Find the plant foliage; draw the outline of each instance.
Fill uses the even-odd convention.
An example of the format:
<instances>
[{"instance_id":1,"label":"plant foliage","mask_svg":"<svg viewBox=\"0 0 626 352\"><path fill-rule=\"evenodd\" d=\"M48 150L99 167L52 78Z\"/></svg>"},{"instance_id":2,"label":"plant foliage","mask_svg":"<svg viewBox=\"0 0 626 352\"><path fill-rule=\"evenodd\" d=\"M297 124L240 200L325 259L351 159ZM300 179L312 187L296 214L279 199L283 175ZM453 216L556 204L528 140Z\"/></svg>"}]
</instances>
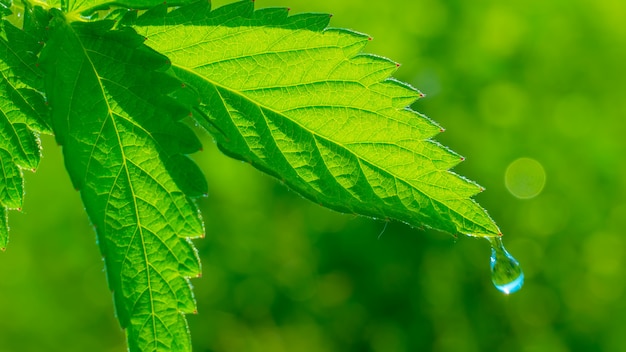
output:
<instances>
[{"instance_id":1,"label":"plant foliage","mask_svg":"<svg viewBox=\"0 0 626 352\"><path fill-rule=\"evenodd\" d=\"M360 33L328 27L330 16L322 14L288 15L288 9L276 8L255 10L253 1L245 0L213 10L207 1L189 2L72 0L67 1L4 3L0 55L0 170L0 248L4 248L8 238L7 209L21 209L23 194L22 169L35 169L40 157L38 133L53 133L63 150L66 168L96 230L120 324L126 331L130 351L190 351L191 345L185 315L196 310L189 279L200 275L200 261L190 240L204 235L203 223L192 199L205 195L208 187L200 170L187 156L202 147L188 124L194 122L206 127L224 153L247 162L281 180L307 198L338 211L403 221L413 226L425 226L455 234L496 236L500 229L471 197L483 189L450 171L463 158L430 139L443 129L409 107L422 93L390 77L399 65L387 59L361 53L370 38Z\"/></svg>"}]
</instances>

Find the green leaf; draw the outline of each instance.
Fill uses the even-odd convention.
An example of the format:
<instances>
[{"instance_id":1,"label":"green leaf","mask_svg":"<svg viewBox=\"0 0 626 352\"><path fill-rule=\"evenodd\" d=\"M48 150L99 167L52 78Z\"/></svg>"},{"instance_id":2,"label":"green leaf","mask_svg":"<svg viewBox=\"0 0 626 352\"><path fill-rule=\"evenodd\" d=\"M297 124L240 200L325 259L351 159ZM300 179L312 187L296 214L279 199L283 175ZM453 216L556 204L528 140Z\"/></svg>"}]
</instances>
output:
<instances>
[{"instance_id":1,"label":"green leaf","mask_svg":"<svg viewBox=\"0 0 626 352\"><path fill-rule=\"evenodd\" d=\"M307 14L288 16L288 10L275 8L254 11L253 1L245 0L211 11L208 2L202 1L168 12L164 6L155 8L137 19L135 28L148 38L145 44L170 57L175 75L199 92L202 102L195 116L201 122L204 117L220 148L229 155L250 162L256 167L279 178L306 197L324 206L341 211L381 218L394 218L416 226L426 226L448 232L493 237L500 232L493 220L471 197L483 189L448 170L462 161L461 157L430 139L442 130L433 121L407 107L420 97L420 93L408 85L389 78L399 65L387 59L360 53L370 39L367 35L346 30L327 28L330 16L322 14Z\"/></svg>"},{"instance_id":2,"label":"green leaf","mask_svg":"<svg viewBox=\"0 0 626 352\"><path fill-rule=\"evenodd\" d=\"M52 8L60 9L67 15L89 15L98 10L106 10L112 7L120 7L130 9L148 9L166 2L171 6L187 4L191 2L191 0L173 0L169 1L159 0L68 0L51 0L46 3Z\"/></svg>"},{"instance_id":3,"label":"green leaf","mask_svg":"<svg viewBox=\"0 0 626 352\"><path fill-rule=\"evenodd\" d=\"M40 149L38 133L49 131L43 117L46 111L42 95L33 89L41 86L41 75L36 66L36 54L42 47L30 35L18 29L3 19L0 24L2 31L0 35L0 212L0 248L5 248L8 241L7 209L21 209L23 200L23 176L22 169L35 170L40 160Z\"/></svg>"},{"instance_id":4,"label":"green leaf","mask_svg":"<svg viewBox=\"0 0 626 352\"><path fill-rule=\"evenodd\" d=\"M59 11L53 11L55 16L50 27L50 38L41 56L42 67L46 71L45 88L52 111L52 126L58 142L62 145L66 166L74 185L80 192L87 211L97 231L99 245L105 260L109 285L113 293L118 318L127 335L130 351L190 351L191 347L185 315L197 310L188 278L201 275L199 260L190 239L203 236L203 225L192 198L206 193L206 183L198 168L185 154L197 151L201 145L191 130L178 120L189 115L189 109L168 96L182 89L181 82L162 72L167 68L167 58L142 45L143 39L131 29L111 30L114 21L102 21L91 23L69 23Z\"/></svg>"}]
</instances>

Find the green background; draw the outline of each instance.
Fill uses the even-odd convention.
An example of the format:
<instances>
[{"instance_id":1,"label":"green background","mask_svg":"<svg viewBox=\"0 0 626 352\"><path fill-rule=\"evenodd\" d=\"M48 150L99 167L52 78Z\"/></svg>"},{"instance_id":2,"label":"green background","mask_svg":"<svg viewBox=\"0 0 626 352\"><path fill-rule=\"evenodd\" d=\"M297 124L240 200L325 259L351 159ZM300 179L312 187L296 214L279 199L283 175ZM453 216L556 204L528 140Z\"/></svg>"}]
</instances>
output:
<instances>
[{"instance_id":1,"label":"green background","mask_svg":"<svg viewBox=\"0 0 626 352\"><path fill-rule=\"evenodd\" d=\"M625 134L626 130L626 2L621 0L581 1L411 0L364 1L360 0L257 0L257 6L290 6L293 13L311 11L333 13L332 25L366 32L375 38L366 50L403 63L395 76L421 89L428 96L413 106L448 129L436 139L468 158L454 170L488 189L476 197L503 229L507 249L523 264L527 282L521 291L508 297L495 290L490 283L488 242L479 239L458 238L390 223L335 213L307 201L246 164L226 158L217 151L210 138L203 133L204 151L194 156L208 177L210 196L199 201L206 224L207 238L196 241L203 264L203 278L193 280L200 314L188 317L196 352L381 351L626 351L626 243L621 225L626 218ZM22 213L10 212L11 241L6 253L0 253L0 351L124 351L124 336L116 321L94 232L62 166L59 149L51 137L43 137L44 155L39 171L26 174L26 197ZM521 156L539 161L546 173L546 185L537 197L519 200L504 186L507 167Z\"/></svg>"}]
</instances>

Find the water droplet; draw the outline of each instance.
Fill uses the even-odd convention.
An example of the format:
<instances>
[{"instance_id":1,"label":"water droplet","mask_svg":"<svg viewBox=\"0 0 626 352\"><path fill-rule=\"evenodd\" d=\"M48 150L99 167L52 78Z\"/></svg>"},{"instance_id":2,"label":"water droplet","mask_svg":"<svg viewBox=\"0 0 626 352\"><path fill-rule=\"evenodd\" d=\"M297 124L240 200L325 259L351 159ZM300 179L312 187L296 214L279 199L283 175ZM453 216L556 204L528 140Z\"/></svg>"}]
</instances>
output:
<instances>
[{"instance_id":1,"label":"water droplet","mask_svg":"<svg viewBox=\"0 0 626 352\"><path fill-rule=\"evenodd\" d=\"M492 250L490 261L492 281L495 287L500 291L506 294L510 294L516 292L522 288L524 281L524 274L518 261L508 253L503 244L501 236L487 238L491 245L491 252Z\"/></svg>"}]
</instances>

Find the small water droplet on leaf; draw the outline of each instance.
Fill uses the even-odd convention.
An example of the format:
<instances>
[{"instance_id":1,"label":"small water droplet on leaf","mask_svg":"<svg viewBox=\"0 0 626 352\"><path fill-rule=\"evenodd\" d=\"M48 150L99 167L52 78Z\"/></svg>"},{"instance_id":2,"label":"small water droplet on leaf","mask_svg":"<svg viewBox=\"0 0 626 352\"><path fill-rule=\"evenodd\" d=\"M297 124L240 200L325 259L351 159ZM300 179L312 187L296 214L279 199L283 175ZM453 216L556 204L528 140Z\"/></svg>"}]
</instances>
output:
<instances>
[{"instance_id":1,"label":"small water droplet on leaf","mask_svg":"<svg viewBox=\"0 0 626 352\"><path fill-rule=\"evenodd\" d=\"M508 253L503 244L501 236L487 238L491 245L491 256L490 261L492 282L498 290L506 294L510 294L516 292L522 288L524 281L524 274L518 261Z\"/></svg>"}]
</instances>

